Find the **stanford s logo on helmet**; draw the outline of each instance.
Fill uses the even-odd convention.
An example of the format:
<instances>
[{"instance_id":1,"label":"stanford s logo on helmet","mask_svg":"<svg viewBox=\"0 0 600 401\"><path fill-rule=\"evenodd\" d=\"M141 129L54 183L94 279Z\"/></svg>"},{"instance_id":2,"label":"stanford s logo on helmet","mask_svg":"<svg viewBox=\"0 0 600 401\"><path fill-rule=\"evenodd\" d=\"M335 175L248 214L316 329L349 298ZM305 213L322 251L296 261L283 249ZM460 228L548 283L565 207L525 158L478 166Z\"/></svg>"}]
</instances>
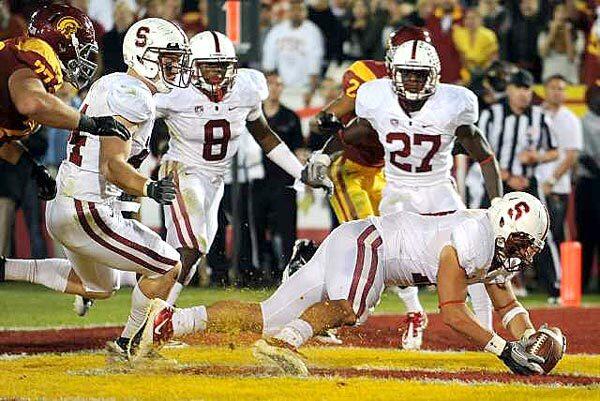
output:
<instances>
[{"instance_id":1,"label":"stanford s logo on helmet","mask_svg":"<svg viewBox=\"0 0 600 401\"><path fill-rule=\"evenodd\" d=\"M549 217L546 208L538 199L531 195L523 192L513 192L507 194L502 198L497 198L492 201L492 205L488 211L495 237L496 249L495 259L502 269L509 273L533 266L533 257L543 249L549 228Z\"/></svg>"},{"instance_id":2,"label":"stanford s logo on helmet","mask_svg":"<svg viewBox=\"0 0 600 401\"><path fill-rule=\"evenodd\" d=\"M95 38L95 32L91 21L87 15L77 8L62 4L52 4L40 8L32 15L28 30L28 35L45 41L51 46L58 56L65 79L78 88L83 88L88 84L95 74L97 67L96 61L98 52L98 48Z\"/></svg>"}]
</instances>

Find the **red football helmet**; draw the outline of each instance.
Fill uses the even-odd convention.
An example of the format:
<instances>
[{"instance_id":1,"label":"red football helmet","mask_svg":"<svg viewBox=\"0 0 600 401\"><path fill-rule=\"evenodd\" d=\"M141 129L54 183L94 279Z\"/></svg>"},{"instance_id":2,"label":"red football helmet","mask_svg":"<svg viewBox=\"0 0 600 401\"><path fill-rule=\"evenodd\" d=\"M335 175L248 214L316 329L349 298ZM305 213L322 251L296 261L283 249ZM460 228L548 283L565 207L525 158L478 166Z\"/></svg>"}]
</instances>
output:
<instances>
[{"instance_id":1,"label":"red football helmet","mask_svg":"<svg viewBox=\"0 0 600 401\"><path fill-rule=\"evenodd\" d=\"M428 30L415 26L403 26L391 33L388 39L385 60L388 71L391 71L391 62L397 47L406 42L412 40L420 40L432 44L431 36Z\"/></svg>"},{"instance_id":2,"label":"red football helmet","mask_svg":"<svg viewBox=\"0 0 600 401\"><path fill-rule=\"evenodd\" d=\"M72 6L61 4L50 4L39 9L32 15L28 30L29 36L41 39L48 43L56 53L61 63L64 78L78 88L82 88L87 85L96 72L98 48L95 37L95 32L90 18L80 10Z\"/></svg>"}]
</instances>

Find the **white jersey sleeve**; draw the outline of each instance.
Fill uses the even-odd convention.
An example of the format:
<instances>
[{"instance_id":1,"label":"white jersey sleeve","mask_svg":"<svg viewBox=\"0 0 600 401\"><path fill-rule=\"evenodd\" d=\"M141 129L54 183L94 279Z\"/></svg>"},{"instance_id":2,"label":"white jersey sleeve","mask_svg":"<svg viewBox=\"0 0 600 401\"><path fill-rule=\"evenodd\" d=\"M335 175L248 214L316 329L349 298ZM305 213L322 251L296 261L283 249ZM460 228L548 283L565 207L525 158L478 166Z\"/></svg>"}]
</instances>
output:
<instances>
[{"instance_id":1,"label":"white jersey sleeve","mask_svg":"<svg viewBox=\"0 0 600 401\"><path fill-rule=\"evenodd\" d=\"M479 118L479 111L478 100L476 96L473 92L468 89L464 88L457 88L457 96L459 101L457 102L458 108L457 107L458 113L455 119L455 124L457 127L463 125L471 125L476 123Z\"/></svg>"},{"instance_id":2,"label":"white jersey sleeve","mask_svg":"<svg viewBox=\"0 0 600 401\"><path fill-rule=\"evenodd\" d=\"M456 250L460 265L465 271L468 278L477 277L483 277L488 270L492 262L494 246L490 243L494 237L489 224L483 224L481 217L472 217L461 222L452 230L451 237L451 244Z\"/></svg>"},{"instance_id":3,"label":"white jersey sleeve","mask_svg":"<svg viewBox=\"0 0 600 401\"><path fill-rule=\"evenodd\" d=\"M262 116L262 103L268 96L269 92L266 78L262 72L251 69L244 69L244 74L240 75L245 81L248 89L247 91L250 104L252 101L251 97L255 97L255 105L251 109L246 118L247 121L255 121Z\"/></svg>"},{"instance_id":4,"label":"white jersey sleeve","mask_svg":"<svg viewBox=\"0 0 600 401\"><path fill-rule=\"evenodd\" d=\"M154 118L154 100L150 92L138 86L130 86L123 82L109 88L106 99L111 115L116 116L120 116L133 123L140 123L148 120Z\"/></svg>"},{"instance_id":5,"label":"white jersey sleeve","mask_svg":"<svg viewBox=\"0 0 600 401\"><path fill-rule=\"evenodd\" d=\"M375 129L376 129L375 121L374 120L379 103L378 100L381 97L373 96L373 89L376 89L378 80L365 82L358 88L355 100L355 116L368 120Z\"/></svg>"}]
</instances>

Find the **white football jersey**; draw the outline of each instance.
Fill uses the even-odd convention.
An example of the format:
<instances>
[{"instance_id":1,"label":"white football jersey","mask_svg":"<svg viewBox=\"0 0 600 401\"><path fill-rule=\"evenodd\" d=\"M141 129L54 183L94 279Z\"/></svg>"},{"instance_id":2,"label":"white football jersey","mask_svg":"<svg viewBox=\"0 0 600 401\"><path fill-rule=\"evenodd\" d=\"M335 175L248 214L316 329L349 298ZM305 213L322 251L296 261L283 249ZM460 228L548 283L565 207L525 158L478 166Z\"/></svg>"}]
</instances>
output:
<instances>
[{"instance_id":1,"label":"white football jersey","mask_svg":"<svg viewBox=\"0 0 600 401\"><path fill-rule=\"evenodd\" d=\"M466 272L469 283L481 282L485 278L493 258L495 245L492 226L486 210L474 209L457 211L449 214L438 216L421 215L408 212L398 212L385 216L369 218L377 229L383 240L385 265L385 285L399 285L404 286L436 284L440 254L445 245L452 245L456 250L460 265Z\"/></svg>"},{"instance_id":2,"label":"white football jersey","mask_svg":"<svg viewBox=\"0 0 600 401\"><path fill-rule=\"evenodd\" d=\"M170 134L169 149L163 157L164 161L176 161L193 168L200 168L203 173L222 176L228 168L230 162L238 149L242 133L246 131L246 121L254 121L262 115L262 101L268 97L268 89L265 76L261 72L250 69L239 69L231 90L221 102L214 103L203 93L192 85L184 89L174 89L168 94L156 94L157 117L163 117L169 129Z\"/></svg>"},{"instance_id":3,"label":"white football jersey","mask_svg":"<svg viewBox=\"0 0 600 401\"><path fill-rule=\"evenodd\" d=\"M93 84L83 102L80 110L90 116L120 116L133 123L138 124L138 129L132 134L132 144L129 161L137 168L148 152L148 146L155 119L155 103L149 88L141 81L124 73L114 73L102 77ZM121 193L119 189L107 181L100 171L100 137L76 130L71 133L67 149L68 157L60 166L57 178L58 194L92 202L102 202L113 198Z\"/></svg>"},{"instance_id":4,"label":"white football jersey","mask_svg":"<svg viewBox=\"0 0 600 401\"><path fill-rule=\"evenodd\" d=\"M451 155L457 126L474 124L478 118L478 104L476 96L469 90L463 87L446 84L439 84L435 93L426 101L421 110L407 115L400 105L389 78L383 78L364 83L358 90L355 105L356 115L367 120L377 132L385 151L385 175L387 181L403 185L433 185L449 178L453 160Z\"/></svg>"}]
</instances>

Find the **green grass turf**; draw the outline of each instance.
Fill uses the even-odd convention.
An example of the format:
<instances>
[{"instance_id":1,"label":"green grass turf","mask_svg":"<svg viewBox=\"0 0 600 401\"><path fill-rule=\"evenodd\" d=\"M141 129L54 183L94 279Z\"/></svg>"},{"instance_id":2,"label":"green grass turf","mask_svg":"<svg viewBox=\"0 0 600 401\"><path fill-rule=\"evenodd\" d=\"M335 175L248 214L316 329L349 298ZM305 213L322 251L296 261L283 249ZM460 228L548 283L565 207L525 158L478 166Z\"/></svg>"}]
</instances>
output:
<instances>
[{"instance_id":1,"label":"green grass turf","mask_svg":"<svg viewBox=\"0 0 600 401\"><path fill-rule=\"evenodd\" d=\"M111 299L98 301L85 318L76 316L72 309L73 296L58 293L40 286L23 283L0 283L0 328L31 328L77 326L122 325L125 321L128 314L131 288L120 289ZM219 300L232 299L244 301L259 301L268 297L273 290L225 289L204 289L189 287L182 292L178 305L182 307L201 304L210 304ZM387 292L383 294L381 304L376 308L376 313L402 313L404 308L402 304L394 294ZM435 293L422 288L420 295L421 302L427 311L437 311L437 297ZM526 307L531 308L546 306L546 296L539 294L534 294L522 300ZM600 295L586 295L583 301L585 305L591 305L600 306Z\"/></svg>"}]
</instances>

